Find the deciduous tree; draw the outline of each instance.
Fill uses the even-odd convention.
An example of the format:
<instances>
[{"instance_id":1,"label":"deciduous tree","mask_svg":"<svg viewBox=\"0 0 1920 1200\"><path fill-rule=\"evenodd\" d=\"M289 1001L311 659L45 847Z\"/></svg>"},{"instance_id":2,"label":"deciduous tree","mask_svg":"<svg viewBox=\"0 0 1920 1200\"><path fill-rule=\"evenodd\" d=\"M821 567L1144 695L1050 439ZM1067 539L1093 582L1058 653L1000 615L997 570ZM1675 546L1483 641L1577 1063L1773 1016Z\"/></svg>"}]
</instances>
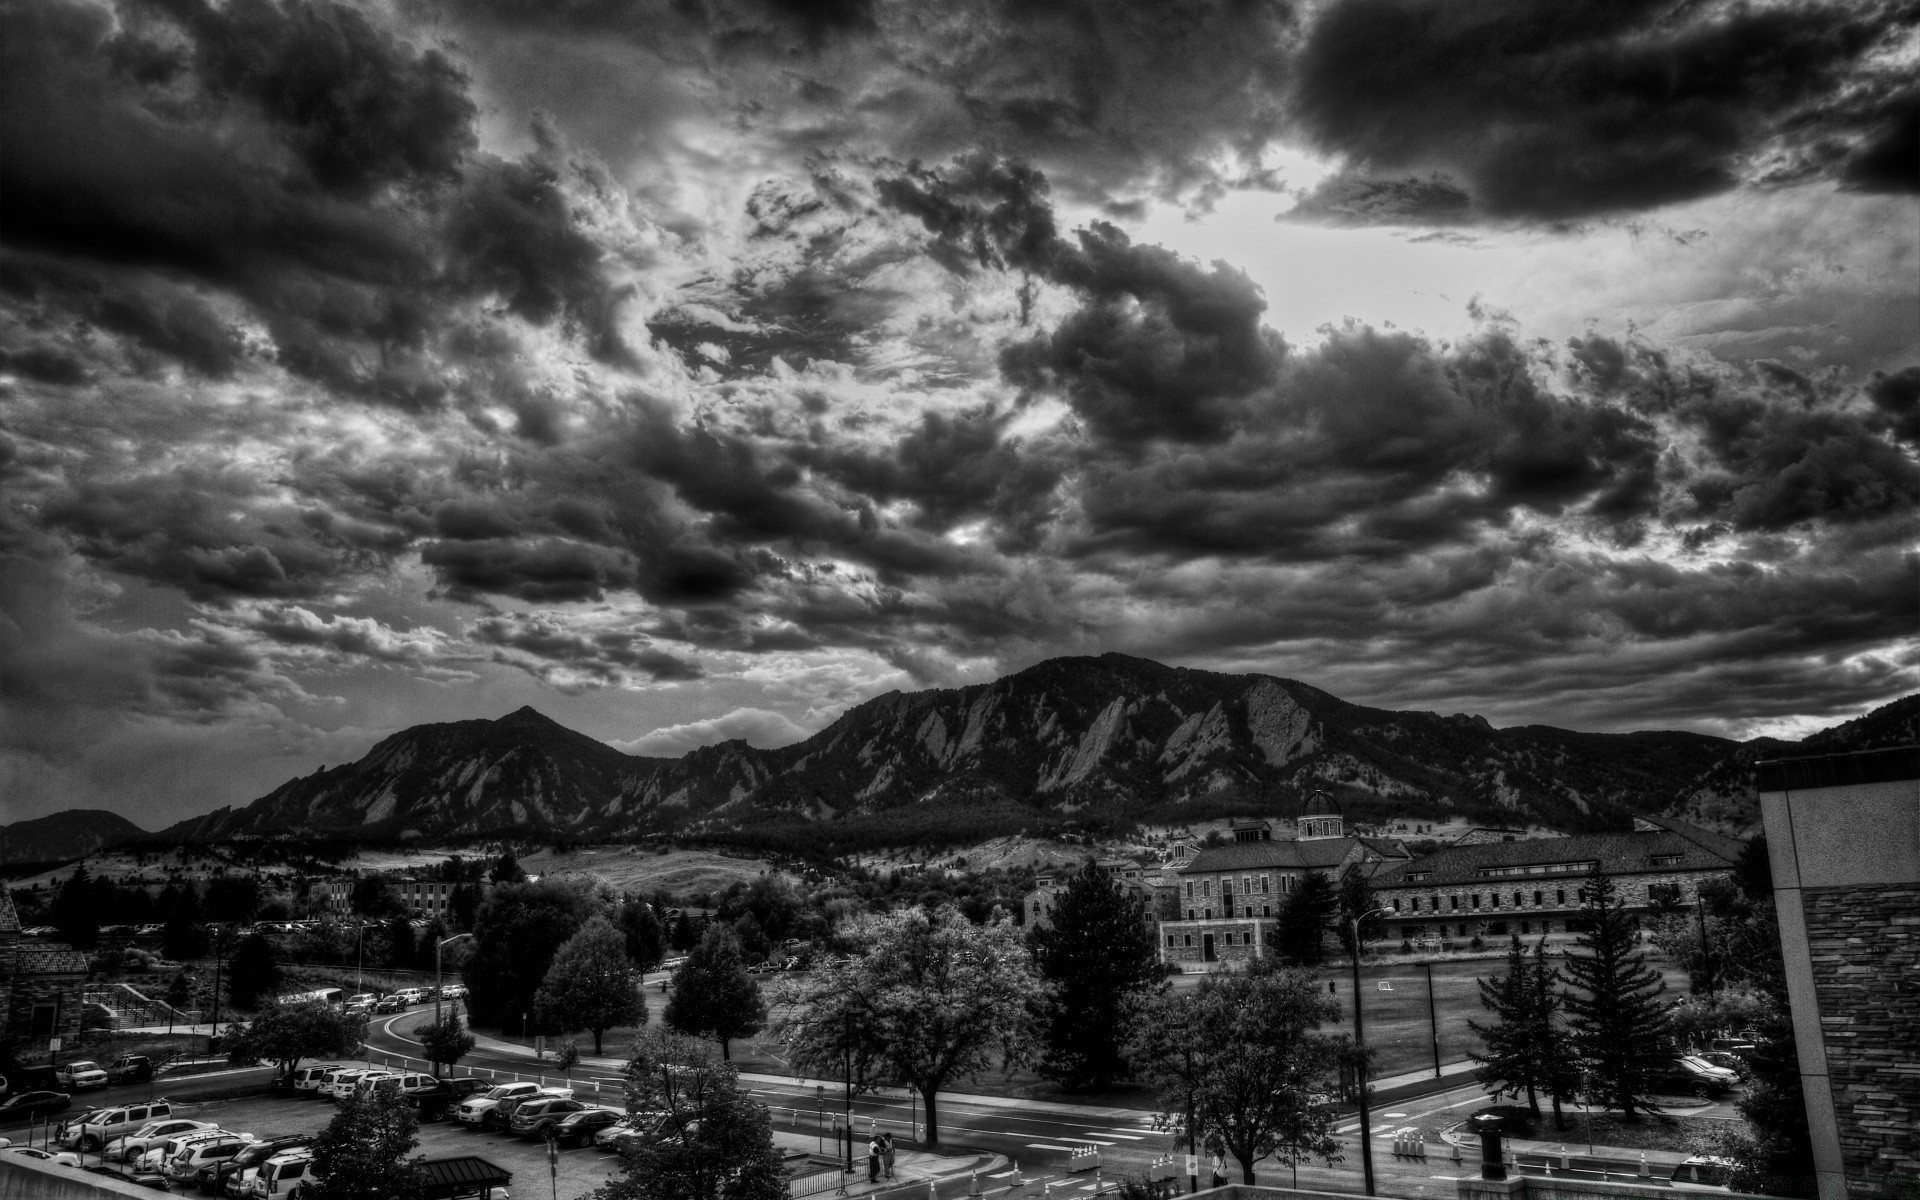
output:
<instances>
[{"instance_id":1,"label":"deciduous tree","mask_svg":"<svg viewBox=\"0 0 1920 1200\"><path fill-rule=\"evenodd\" d=\"M357 1092L343 1101L341 1109L313 1141L313 1179L302 1187L303 1200L409 1200L422 1194L423 1182L418 1159L407 1158L417 1146L418 1117L406 1098L396 1091Z\"/></svg>"},{"instance_id":2,"label":"deciduous tree","mask_svg":"<svg viewBox=\"0 0 1920 1200\"><path fill-rule=\"evenodd\" d=\"M1582 953L1568 955L1565 974L1575 988L1562 994L1575 1051L1607 1104L1620 1112L1624 1121L1638 1121L1641 1111L1660 1111L1650 1098L1652 1082L1673 1055L1665 1004L1659 999L1666 987L1659 974L1646 964L1645 955L1637 949L1637 933L1611 879L1596 862L1582 885L1580 919L1584 928L1575 941Z\"/></svg>"},{"instance_id":3,"label":"deciduous tree","mask_svg":"<svg viewBox=\"0 0 1920 1200\"><path fill-rule=\"evenodd\" d=\"M601 1054L603 1034L607 1028L645 1023L647 1011L637 975L627 957L623 937L604 916L592 917L558 949L534 998L536 1016L543 1028L561 1031L588 1029L594 1034L595 1055Z\"/></svg>"},{"instance_id":4,"label":"deciduous tree","mask_svg":"<svg viewBox=\"0 0 1920 1200\"><path fill-rule=\"evenodd\" d=\"M1255 1184L1255 1163L1268 1156L1287 1166L1315 1156L1330 1165L1340 1157L1332 1132L1331 1108L1309 1101L1337 1068L1338 1040L1314 1033L1322 1023L1338 1018L1338 1009L1311 973L1256 959L1248 971L1207 976L1193 992L1163 995L1141 1022L1132 1052L1138 1068L1157 1092L1169 1123L1182 1123L1191 1096L1195 1134L1204 1145L1239 1161L1244 1184Z\"/></svg>"},{"instance_id":5,"label":"deciduous tree","mask_svg":"<svg viewBox=\"0 0 1920 1200\"><path fill-rule=\"evenodd\" d=\"M635 1045L628 1086L628 1112L661 1114L654 1137L622 1147L622 1173L590 1194L591 1200L785 1200L788 1194L787 1179L773 1141L768 1111L741 1092L733 1066L715 1057L707 1044L671 1032L657 1031L642 1037Z\"/></svg>"},{"instance_id":6,"label":"deciduous tree","mask_svg":"<svg viewBox=\"0 0 1920 1200\"><path fill-rule=\"evenodd\" d=\"M422 1054L432 1066L437 1078L442 1066L450 1068L474 1048L477 1038L464 1028L457 1014L449 1013L444 1019L417 1028L416 1032L422 1046Z\"/></svg>"},{"instance_id":7,"label":"deciduous tree","mask_svg":"<svg viewBox=\"0 0 1920 1200\"><path fill-rule=\"evenodd\" d=\"M636 970L644 973L659 965L665 955L665 932L651 905L637 897L627 897L618 910L618 924L624 940L627 955Z\"/></svg>"},{"instance_id":8,"label":"deciduous tree","mask_svg":"<svg viewBox=\"0 0 1920 1200\"><path fill-rule=\"evenodd\" d=\"M274 944L257 932L241 938L228 965L228 994L233 1004L244 1009L256 1008L263 998L273 994L280 986L282 974Z\"/></svg>"},{"instance_id":9,"label":"deciduous tree","mask_svg":"<svg viewBox=\"0 0 1920 1200\"><path fill-rule=\"evenodd\" d=\"M1127 1073L1126 1048L1144 1003L1166 986L1157 958L1154 927L1147 922L1144 901L1096 863L1090 862L1070 877L1053 907L1050 925L1035 930L1029 937L1035 966L1050 988L1039 1071L1071 1088L1104 1087Z\"/></svg>"},{"instance_id":10,"label":"deciduous tree","mask_svg":"<svg viewBox=\"0 0 1920 1200\"><path fill-rule=\"evenodd\" d=\"M1047 989L1032 968L1028 947L1005 914L985 926L975 926L951 906L931 912L915 907L861 918L841 934L857 953L852 961L791 982L782 995L794 1014L781 1025L797 1068L826 1078L840 1075L843 1056L851 1054L865 1083L896 1083L914 1087L924 1101L929 1145L938 1145L937 1095L949 1082L972 1077L998 1064L1009 1069L1030 1060L1036 1043L1037 1013Z\"/></svg>"},{"instance_id":11,"label":"deciduous tree","mask_svg":"<svg viewBox=\"0 0 1920 1200\"><path fill-rule=\"evenodd\" d=\"M282 1075L293 1072L304 1058L345 1056L357 1051L365 1037L365 1021L315 1001L270 1005L244 1024L228 1027L225 1046L229 1061L239 1067L266 1061L276 1063Z\"/></svg>"},{"instance_id":12,"label":"deciduous tree","mask_svg":"<svg viewBox=\"0 0 1920 1200\"><path fill-rule=\"evenodd\" d=\"M723 1059L730 1059L730 1040L758 1033L766 1024L767 1010L759 989L747 971L740 947L730 926L715 921L673 975L673 991L662 1017L669 1026L686 1035L711 1037L719 1041Z\"/></svg>"},{"instance_id":13,"label":"deciduous tree","mask_svg":"<svg viewBox=\"0 0 1920 1200\"><path fill-rule=\"evenodd\" d=\"M518 1026L521 1014L532 1012L535 996L558 949L601 908L592 887L561 879L496 886L476 916L474 950L461 971L470 990L469 1011L476 1022Z\"/></svg>"}]
</instances>

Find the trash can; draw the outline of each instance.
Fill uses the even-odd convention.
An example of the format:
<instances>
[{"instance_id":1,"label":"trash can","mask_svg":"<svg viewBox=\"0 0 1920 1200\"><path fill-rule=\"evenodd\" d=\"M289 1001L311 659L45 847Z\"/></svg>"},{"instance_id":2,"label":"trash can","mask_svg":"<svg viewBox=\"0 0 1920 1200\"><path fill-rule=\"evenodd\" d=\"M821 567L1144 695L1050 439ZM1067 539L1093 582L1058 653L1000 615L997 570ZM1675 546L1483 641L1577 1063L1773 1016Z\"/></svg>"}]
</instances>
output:
<instances>
[{"instance_id":1,"label":"trash can","mask_svg":"<svg viewBox=\"0 0 1920 1200\"><path fill-rule=\"evenodd\" d=\"M1498 1114L1482 1113L1469 1118L1466 1123L1470 1131L1479 1135L1481 1141L1482 1179L1497 1181L1507 1179L1503 1150L1502 1136L1506 1131L1506 1120Z\"/></svg>"}]
</instances>

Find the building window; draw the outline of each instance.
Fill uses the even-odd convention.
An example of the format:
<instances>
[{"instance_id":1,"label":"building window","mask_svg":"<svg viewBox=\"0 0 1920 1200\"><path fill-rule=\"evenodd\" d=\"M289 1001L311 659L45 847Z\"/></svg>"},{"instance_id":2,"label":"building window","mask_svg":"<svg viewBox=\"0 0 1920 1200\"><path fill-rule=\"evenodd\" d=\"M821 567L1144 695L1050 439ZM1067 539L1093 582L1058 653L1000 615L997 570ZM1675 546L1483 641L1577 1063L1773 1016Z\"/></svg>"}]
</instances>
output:
<instances>
[{"instance_id":1,"label":"building window","mask_svg":"<svg viewBox=\"0 0 1920 1200\"><path fill-rule=\"evenodd\" d=\"M34 1004L31 1012L30 1023L30 1037L51 1037L56 1030L58 1008L57 1004L43 1004Z\"/></svg>"},{"instance_id":2,"label":"building window","mask_svg":"<svg viewBox=\"0 0 1920 1200\"><path fill-rule=\"evenodd\" d=\"M1185 896L1190 899L1194 897L1194 883L1188 880L1185 884Z\"/></svg>"},{"instance_id":3,"label":"building window","mask_svg":"<svg viewBox=\"0 0 1920 1200\"><path fill-rule=\"evenodd\" d=\"M1523 906L1523 898L1522 893L1516 891L1513 895L1513 906L1516 908Z\"/></svg>"},{"instance_id":4,"label":"building window","mask_svg":"<svg viewBox=\"0 0 1920 1200\"><path fill-rule=\"evenodd\" d=\"M1166 940L1168 948L1173 948L1176 943L1176 937L1172 934L1168 934Z\"/></svg>"},{"instance_id":5,"label":"building window","mask_svg":"<svg viewBox=\"0 0 1920 1200\"><path fill-rule=\"evenodd\" d=\"M1192 946L1192 934L1188 934L1183 936L1184 946L1188 948Z\"/></svg>"},{"instance_id":6,"label":"building window","mask_svg":"<svg viewBox=\"0 0 1920 1200\"><path fill-rule=\"evenodd\" d=\"M1543 905L1543 892L1539 890L1535 890L1533 894L1533 902L1537 907Z\"/></svg>"},{"instance_id":7,"label":"building window","mask_svg":"<svg viewBox=\"0 0 1920 1200\"><path fill-rule=\"evenodd\" d=\"M1477 909L1480 907L1480 903L1481 897L1479 893L1473 893L1470 898L1472 908Z\"/></svg>"},{"instance_id":8,"label":"building window","mask_svg":"<svg viewBox=\"0 0 1920 1200\"><path fill-rule=\"evenodd\" d=\"M1521 928L1521 932L1523 935L1531 933L1531 922L1523 920L1520 924Z\"/></svg>"},{"instance_id":9,"label":"building window","mask_svg":"<svg viewBox=\"0 0 1920 1200\"><path fill-rule=\"evenodd\" d=\"M1271 906L1263 904L1262 907L1262 917L1271 917Z\"/></svg>"},{"instance_id":10,"label":"building window","mask_svg":"<svg viewBox=\"0 0 1920 1200\"><path fill-rule=\"evenodd\" d=\"M1680 865L1683 856L1679 854L1651 855L1650 864L1655 867L1671 867Z\"/></svg>"},{"instance_id":11,"label":"building window","mask_svg":"<svg viewBox=\"0 0 1920 1200\"><path fill-rule=\"evenodd\" d=\"M1270 893L1270 877L1263 874L1260 878L1260 890L1263 895Z\"/></svg>"},{"instance_id":12,"label":"building window","mask_svg":"<svg viewBox=\"0 0 1920 1200\"><path fill-rule=\"evenodd\" d=\"M1213 894L1213 881L1209 879L1202 882L1202 894L1203 898L1210 898Z\"/></svg>"},{"instance_id":13,"label":"building window","mask_svg":"<svg viewBox=\"0 0 1920 1200\"><path fill-rule=\"evenodd\" d=\"M1402 907L1400 900L1396 898L1392 902L1393 911L1400 912Z\"/></svg>"},{"instance_id":14,"label":"building window","mask_svg":"<svg viewBox=\"0 0 1920 1200\"><path fill-rule=\"evenodd\" d=\"M1556 904L1564 906L1566 902L1566 894L1564 889L1556 889Z\"/></svg>"},{"instance_id":15,"label":"building window","mask_svg":"<svg viewBox=\"0 0 1920 1200\"><path fill-rule=\"evenodd\" d=\"M1210 920L1213 918L1213 910L1210 906L1204 909L1204 918Z\"/></svg>"},{"instance_id":16,"label":"building window","mask_svg":"<svg viewBox=\"0 0 1920 1200\"><path fill-rule=\"evenodd\" d=\"M1498 893L1490 893L1490 897L1491 907L1497 909L1499 906L1500 901Z\"/></svg>"},{"instance_id":17,"label":"building window","mask_svg":"<svg viewBox=\"0 0 1920 1200\"><path fill-rule=\"evenodd\" d=\"M1187 908L1187 918L1189 921L1197 919L1197 910L1193 908Z\"/></svg>"},{"instance_id":18,"label":"building window","mask_svg":"<svg viewBox=\"0 0 1920 1200\"><path fill-rule=\"evenodd\" d=\"M1660 904L1679 904L1681 897L1681 889L1679 883L1669 883L1665 884L1651 884L1648 888L1649 903Z\"/></svg>"},{"instance_id":19,"label":"building window","mask_svg":"<svg viewBox=\"0 0 1920 1200\"><path fill-rule=\"evenodd\" d=\"M1458 910L1460 906L1460 898L1458 894L1449 896L1450 906L1451 910Z\"/></svg>"}]
</instances>

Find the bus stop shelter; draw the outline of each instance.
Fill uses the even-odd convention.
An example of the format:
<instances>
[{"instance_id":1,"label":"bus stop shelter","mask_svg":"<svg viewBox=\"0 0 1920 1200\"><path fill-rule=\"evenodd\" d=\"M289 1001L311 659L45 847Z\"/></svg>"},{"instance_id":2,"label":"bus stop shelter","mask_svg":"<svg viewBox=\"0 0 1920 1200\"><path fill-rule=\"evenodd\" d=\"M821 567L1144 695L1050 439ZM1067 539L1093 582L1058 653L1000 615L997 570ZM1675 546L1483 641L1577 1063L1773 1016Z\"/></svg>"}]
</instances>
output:
<instances>
[{"instance_id":1,"label":"bus stop shelter","mask_svg":"<svg viewBox=\"0 0 1920 1200\"><path fill-rule=\"evenodd\" d=\"M423 1160L419 1165L422 1183L421 1200L485 1200L492 1188L508 1186L513 1173L479 1156L460 1156L447 1158Z\"/></svg>"}]
</instances>

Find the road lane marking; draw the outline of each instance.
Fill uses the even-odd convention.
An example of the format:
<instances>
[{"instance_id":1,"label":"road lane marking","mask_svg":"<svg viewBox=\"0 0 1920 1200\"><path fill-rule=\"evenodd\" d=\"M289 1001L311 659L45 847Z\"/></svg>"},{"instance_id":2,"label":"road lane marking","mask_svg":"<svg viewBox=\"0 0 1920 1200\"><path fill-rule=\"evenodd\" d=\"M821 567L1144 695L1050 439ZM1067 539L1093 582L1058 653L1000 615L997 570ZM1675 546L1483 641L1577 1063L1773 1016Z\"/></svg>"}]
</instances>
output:
<instances>
[{"instance_id":1,"label":"road lane marking","mask_svg":"<svg viewBox=\"0 0 1920 1200\"><path fill-rule=\"evenodd\" d=\"M1129 1133L1116 1130L1108 1130L1109 1135L1122 1138L1129 1140L1144 1140L1148 1135Z\"/></svg>"},{"instance_id":2,"label":"road lane marking","mask_svg":"<svg viewBox=\"0 0 1920 1200\"><path fill-rule=\"evenodd\" d=\"M1027 1143L1025 1148L1031 1148L1071 1153L1077 1147L1059 1145L1044 1143Z\"/></svg>"}]
</instances>

